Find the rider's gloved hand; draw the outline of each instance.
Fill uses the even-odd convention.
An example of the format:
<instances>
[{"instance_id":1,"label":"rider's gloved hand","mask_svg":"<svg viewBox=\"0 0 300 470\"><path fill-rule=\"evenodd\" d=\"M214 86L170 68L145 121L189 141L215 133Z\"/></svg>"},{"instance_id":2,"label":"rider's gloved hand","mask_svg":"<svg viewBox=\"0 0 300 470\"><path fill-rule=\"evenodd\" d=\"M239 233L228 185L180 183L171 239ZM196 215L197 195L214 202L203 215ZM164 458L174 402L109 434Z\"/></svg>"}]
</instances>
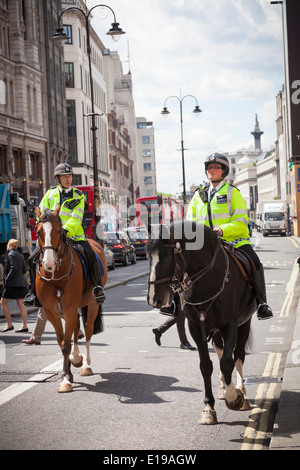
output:
<instances>
[{"instance_id":1,"label":"rider's gloved hand","mask_svg":"<svg viewBox=\"0 0 300 470\"><path fill-rule=\"evenodd\" d=\"M221 237L223 236L223 232L221 228L220 227L216 227L213 229L217 234L217 235Z\"/></svg>"}]
</instances>

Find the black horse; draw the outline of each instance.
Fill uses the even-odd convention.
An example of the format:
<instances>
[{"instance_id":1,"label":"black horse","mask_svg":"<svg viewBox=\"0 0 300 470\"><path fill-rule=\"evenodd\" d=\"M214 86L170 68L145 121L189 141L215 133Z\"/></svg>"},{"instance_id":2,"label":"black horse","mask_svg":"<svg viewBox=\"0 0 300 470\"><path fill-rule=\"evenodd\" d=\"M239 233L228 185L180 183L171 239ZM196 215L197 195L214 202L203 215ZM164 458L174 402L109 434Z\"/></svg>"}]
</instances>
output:
<instances>
[{"instance_id":1,"label":"black horse","mask_svg":"<svg viewBox=\"0 0 300 470\"><path fill-rule=\"evenodd\" d=\"M180 303L188 320L189 330L198 348L200 359L200 368L204 382L205 396L204 400L205 406L199 422L203 424L216 424L217 419L214 407L215 400L212 391L211 377L213 368L208 349L208 342L211 338L220 361L221 383L219 398L224 398L228 408L237 410L250 408L243 382L243 365L245 357L245 348L250 335L251 318L256 309L256 303L251 286L242 275L238 265L225 249L223 244L212 229L201 224L185 220L173 224L169 227L161 226L156 233L152 233L147 246L148 257L150 262L150 275L147 300L149 305L158 308L167 303L174 295L180 298ZM237 389L232 382L232 373L236 366L238 380Z\"/></svg>"}]
</instances>

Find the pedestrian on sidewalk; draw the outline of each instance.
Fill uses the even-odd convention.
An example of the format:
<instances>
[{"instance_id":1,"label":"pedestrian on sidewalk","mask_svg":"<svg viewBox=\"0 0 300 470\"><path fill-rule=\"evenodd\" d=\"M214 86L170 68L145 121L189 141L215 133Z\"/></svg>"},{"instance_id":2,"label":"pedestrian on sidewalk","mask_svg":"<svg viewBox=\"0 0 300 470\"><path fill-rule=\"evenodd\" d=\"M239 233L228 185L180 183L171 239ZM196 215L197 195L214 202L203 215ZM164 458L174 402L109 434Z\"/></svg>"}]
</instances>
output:
<instances>
[{"instance_id":1,"label":"pedestrian on sidewalk","mask_svg":"<svg viewBox=\"0 0 300 470\"><path fill-rule=\"evenodd\" d=\"M47 321L47 318L43 307L40 307L38 311L36 323L31 335L30 339L26 340L26 339L22 340L22 342L28 345L34 345L32 344L40 345L41 343L41 339L44 332Z\"/></svg>"},{"instance_id":2,"label":"pedestrian on sidewalk","mask_svg":"<svg viewBox=\"0 0 300 470\"><path fill-rule=\"evenodd\" d=\"M43 307L39 308L35 326L30 338L22 340L22 342L28 345L40 345L42 336L45 330L46 325L47 321L47 318ZM84 336L83 332L79 329L79 339L82 339Z\"/></svg>"},{"instance_id":3,"label":"pedestrian on sidewalk","mask_svg":"<svg viewBox=\"0 0 300 470\"><path fill-rule=\"evenodd\" d=\"M1 300L1 306L6 319L6 326L2 333L14 330L11 318L11 312L7 301L15 299L19 308L22 320L22 327L15 332L28 332L27 323L27 311L23 303L23 300L28 291L24 277L24 275L27 271L23 255L17 251L18 245L18 240L14 239L9 239L7 246L8 253L4 276L4 288Z\"/></svg>"},{"instance_id":4,"label":"pedestrian on sidewalk","mask_svg":"<svg viewBox=\"0 0 300 470\"><path fill-rule=\"evenodd\" d=\"M167 320L157 328L152 330L155 336L155 340L157 345L161 346L161 341L160 339L163 333L164 333L171 327L176 324L179 337L180 341L180 348L183 349L196 350L196 348L191 345L188 341L185 330L185 314L179 306L178 311L178 317L169 316Z\"/></svg>"}]
</instances>

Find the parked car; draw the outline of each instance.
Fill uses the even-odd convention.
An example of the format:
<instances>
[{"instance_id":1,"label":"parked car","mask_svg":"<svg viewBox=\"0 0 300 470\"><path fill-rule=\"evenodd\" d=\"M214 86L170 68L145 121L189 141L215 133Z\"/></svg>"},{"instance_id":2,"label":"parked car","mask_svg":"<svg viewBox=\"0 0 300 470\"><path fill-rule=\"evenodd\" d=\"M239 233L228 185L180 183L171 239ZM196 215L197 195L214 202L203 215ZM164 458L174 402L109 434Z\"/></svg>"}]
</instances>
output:
<instances>
[{"instance_id":1,"label":"parked car","mask_svg":"<svg viewBox=\"0 0 300 470\"><path fill-rule=\"evenodd\" d=\"M104 252L106 260L108 270L114 270L115 268L115 262L114 255L112 251L108 246L104 246Z\"/></svg>"},{"instance_id":2,"label":"parked car","mask_svg":"<svg viewBox=\"0 0 300 470\"><path fill-rule=\"evenodd\" d=\"M106 232L104 235L104 240L105 244L110 248L114 255L115 262L119 262L127 266L130 261L134 265L136 262L136 256L135 249L128 236L124 231L118 231L116 232Z\"/></svg>"},{"instance_id":3,"label":"parked car","mask_svg":"<svg viewBox=\"0 0 300 470\"><path fill-rule=\"evenodd\" d=\"M145 228L143 227L130 227L126 229L126 232L135 248L136 252L136 256L146 257L146 245L148 241L148 234Z\"/></svg>"}]
</instances>

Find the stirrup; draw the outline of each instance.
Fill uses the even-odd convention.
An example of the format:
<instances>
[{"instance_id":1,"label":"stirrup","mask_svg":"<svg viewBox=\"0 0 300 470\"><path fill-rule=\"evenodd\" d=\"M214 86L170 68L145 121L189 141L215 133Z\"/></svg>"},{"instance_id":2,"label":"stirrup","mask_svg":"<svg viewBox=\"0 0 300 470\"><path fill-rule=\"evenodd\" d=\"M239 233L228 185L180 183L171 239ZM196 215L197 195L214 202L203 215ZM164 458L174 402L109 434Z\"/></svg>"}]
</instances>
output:
<instances>
[{"instance_id":1,"label":"stirrup","mask_svg":"<svg viewBox=\"0 0 300 470\"><path fill-rule=\"evenodd\" d=\"M268 305L267 303L261 303L258 307L257 312L257 316L258 320L265 320L273 317L273 314L271 309Z\"/></svg>"},{"instance_id":2,"label":"stirrup","mask_svg":"<svg viewBox=\"0 0 300 470\"><path fill-rule=\"evenodd\" d=\"M169 306L161 307L160 309L160 313L164 315L173 317L177 318L178 314L178 309L176 304L173 300Z\"/></svg>"},{"instance_id":3,"label":"stirrup","mask_svg":"<svg viewBox=\"0 0 300 470\"><path fill-rule=\"evenodd\" d=\"M105 292L102 286L95 286L93 290L94 299L95 299L97 303L103 303L106 297Z\"/></svg>"},{"instance_id":4,"label":"stirrup","mask_svg":"<svg viewBox=\"0 0 300 470\"><path fill-rule=\"evenodd\" d=\"M42 307L42 306L36 296L32 293L28 293L25 297L23 301L23 303L25 306L34 307Z\"/></svg>"}]
</instances>

